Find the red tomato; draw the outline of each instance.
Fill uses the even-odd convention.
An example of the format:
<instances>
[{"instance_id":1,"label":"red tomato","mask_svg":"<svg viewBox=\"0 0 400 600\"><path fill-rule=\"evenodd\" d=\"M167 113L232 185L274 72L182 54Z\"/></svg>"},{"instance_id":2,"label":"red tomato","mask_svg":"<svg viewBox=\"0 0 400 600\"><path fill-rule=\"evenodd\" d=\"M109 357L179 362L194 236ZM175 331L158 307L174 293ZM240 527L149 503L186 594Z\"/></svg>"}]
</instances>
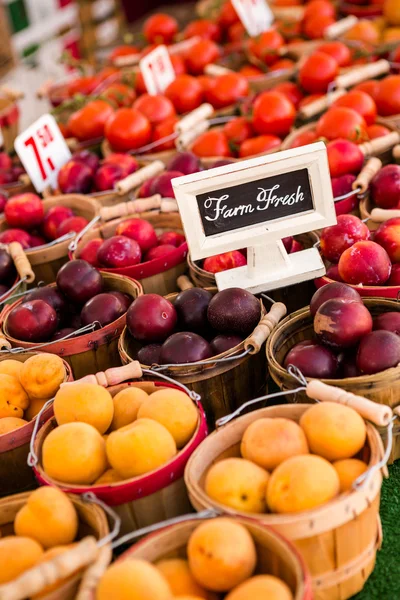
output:
<instances>
[{"instance_id":1,"label":"red tomato","mask_svg":"<svg viewBox=\"0 0 400 600\"><path fill-rule=\"evenodd\" d=\"M281 140L279 137L272 135L262 135L245 140L240 146L239 153L239 157L243 158L246 157L253 156L266 153L274 149L278 149L281 144Z\"/></svg>"},{"instance_id":2,"label":"red tomato","mask_svg":"<svg viewBox=\"0 0 400 600\"><path fill-rule=\"evenodd\" d=\"M131 108L119 108L107 122L105 129L105 135L113 150L120 152L125 152L131 150L136 149L149 143L151 138L151 125L147 118L142 113L135 109Z\"/></svg>"},{"instance_id":3,"label":"red tomato","mask_svg":"<svg viewBox=\"0 0 400 600\"><path fill-rule=\"evenodd\" d=\"M364 92L371 96L376 102L376 97L378 93L379 87L380 84L378 80L367 80L356 85L353 89L354 90L359 90Z\"/></svg>"},{"instance_id":4,"label":"red tomato","mask_svg":"<svg viewBox=\"0 0 400 600\"><path fill-rule=\"evenodd\" d=\"M75 137L81 141L102 138L104 135L105 125L109 118L112 118L114 111L110 103L100 99L91 101L82 108L71 115L68 121L68 128L74 138Z\"/></svg>"},{"instance_id":5,"label":"red tomato","mask_svg":"<svg viewBox=\"0 0 400 600\"><path fill-rule=\"evenodd\" d=\"M160 123L154 127L152 137L152 142L157 141L174 133L174 129L175 125L178 121L178 117L170 117L170 118ZM154 148L153 152L163 151L175 148L175 140L173 139L169 141L166 141Z\"/></svg>"},{"instance_id":6,"label":"red tomato","mask_svg":"<svg viewBox=\"0 0 400 600\"><path fill-rule=\"evenodd\" d=\"M288 134L294 122L296 115L296 110L293 104L283 93L275 91L262 92L254 101L253 110L253 125L258 134L269 134L283 136Z\"/></svg>"},{"instance_id":7,"label":"red tomato","mask_svg":"<svg viewBox=\"0 0 400 600\"><path fill-rule=\"evenodd\" d=\"M102 91L101 96L114 104L118 107L127 106L131 106L136 97L136 94L134 89L124 84L120 83L112 83Z\"/></svg>"},{"instance_id":8,"label":"red tomato","mask_svg":"<svg viewBox=\"0 0 400 600\"><path fill-rule=\"evenodd\" d=\"M215 78L215 82L210 89L206 90L206 100L212 104L217 109L229 106L237 102L248 95L250 90L247 79L240 74L232 72Z\"/></svg>"},{"instance_id":9,"label":"red tomato","mask_svg":"<svg viewBox=\"0 0 400 600\"><path fill-rule=\"evenodd\" d=\"M295 83L287 81L288 82L283 82L273 87L274 91L282 92L294 105L297 108L300 102L303 98L303 95L299 87Z\"/></svg>"},{"instance_id":10,"label":"red tomato","mask_svg":"<svg viewBox=\"0 0 400 600\"><path fill-rule=\"evenodd\" d=\"M380 81L378 90L375 98L379 114L383 116L390 116L400 114L400 75L391 75Z\"/></svg>"},{"instance_id":11,"label":"red tomato","mask_svg":"<svg viewBox=\"0 0 400 600\"><path fill-rule=\"evenodd\" d=\"M259 77L265 74L261 69L253 65L244 65L239 71L240 74L248 78L252 78Z\"/></svg>"},{"instance_id":12,"label":"red tomato","mask_svg":"<svg viewBox=\"0 0 400 600\"><path fill-rule=\"evenodd\" d=\"M308 57L307 57L300 69L299 74L299 81L301 86L309 93L325 93L327 90L329 85L335 78L338 74L339 70L337 63L333 58L321 52L316 52Z\"/></svg>"},{"instance_id":13,"label":"red tomato","mask_svg":"<svg viewBox=\"0 0 400 600\"><path fill-rule=\"evenodd\" d=\"M311 0L305 7L303 19L307 19L313 16L317 15L322 17L323 16L335 17L335 8L329 0Z\"/></svg>"},{"instance_id":14,"label":"red tomato","mask_svg":"<svg viewBox=\"0 0 400 600\"><path fill-rule=\"evenodd\" d=\"M201 84L204 93L212 87L215 83L215 78L211 76L203 75L201 75L196 78L197 82Z\"/></svg>"},{"instance_id":15,"label":"red tomato","mask_svg":"<svg viewBox=\"0 0 400 600\"><path fill-rule=\"evenodd\" d=\"M147 93L147 89L144 80L143 76L141 71L137 71L134 82L135 89L138 95L142 94Z\"/></svg>"},{"instance_id":16,"label":"red tomato","mask_svg":"<svg viewBox=\"0 0 400 600\"><path fill-rule=\"evenodd\" d=\"M245 28L241 22L237 22L235 23L229 27L227 34L228 40L231 42L239 42L244 41L247 37L248 35Z\"/></svg>"},{"instance_id":17,"label":"red tomato","mask_svg":"<svg viewBox=\"0 0 400 600\"><path fill-rule=\"evenodd\" d=\"M117 46L110 54L109 57L109 61L112 62L117 58L123 56L128 56L140 54L141 50L136 47L131 45L119 45L121 46Z\"/></svg>"},{"instance_id":18,"label":"red tomato","mask_svg":"<svg viewBox=\"0 0 400 600\"><path fill-rule=\"evenodd\" d=\"M269 66L278 60L279 56L277 51L285 44L284 39L280 33L274 29L269 29L256 38L251 38L248 43L248 49L251 54Z\"/></svg>"},{"instance_id":19,"label":"red tomato","mask_svg":"<svg viewBox=\"0 0 400 600\"><path fill-rule=\"evenodd\" d=\"M198 107L202 103L204 94L202 85L193 77L189 75L180 75L169 85L165 91L165 95L170 99L178 113L183 113L191 111Z\"/></svg>"},{"instance_id":20,"label":"red tomato","mask_svg":"<svg viewBox=\"0 0 400 600\"><path fill-rule=\"evenodd\" d=\"M81 94L85 96L90 94L97 86L99 82L98 78L94 76L88 76L86 77L80 77L68 83L67 90L68 88L68 94L71 98L76 94Z\"/></svg>"},{"instance_id":21,"label":"red tomato","mask_svg":"<svg viewBox=\"0 0 400 600\"><path fill-rule=\"evenodd\" d=\"M316 133L318 137L322 137L330 140L334 140L340 138L349 140L358 143L365 141L367 138L366 123L363 117L353 109L345 107L332 107L325 113L319 119L316 126Z\"/></svg>"},{"instance_id":22,"label":"red tomato","mask_svg":"<svg viewBox=\"0 0 400 600\"><path fill-rule=\"evenodd\" d=\"M314 130L310 131L305 131L298 134L295 138L290 144L289 148L295 148L307 145L316 142L318 139L318 137Z\"/></svg>"},{"instance_id":23,"label":"red tomato","mask_svg":"<svg viewBox=\"0 0 400 600\"><path fill-rule=\"evenodd\" d=\"M148 43L170 44L173 40L179 28L176 19L169 15L161 13L157 13L149 17L144 23L143 30L144 35Z\"/></svg>"},{"instance_id":24,"label":"red tomato","mask_svg":"<svg viewBox=\"0 0 400 600\"><path fill-rule=\"evenodd\" d=\"M223 3L218 16L217 21L220 27L227 30L230 26L239 21L239 18L230 0L228 0Z\"/></svg>"},{"instance_id":25,"label":"red tomato","mask_svg":"<svg viewBox=\"0 0 400 600\"><path fill-rule=\"evenodd\" d=\"M304 20L302 28L303 33L309 38L313 40L320 39L324 37L325 30L331 25L336 22L335 21L334 17L316 15L311 17Z\"/></svg>"},{"instance_id":26,"label":"red tomato","mask_svg":"<svg viewBox=\"0 0 400 600\"><path fill-rule=\"evenodd\" d=\"M332 57L337 63L341 67L345 67L351 64L351 52L348 46L343 43L339 41L332 41L330 42L326 42L322 44L318 47L318 52L322 52Z\"/></svg>"},{"instance_id":27,"label":"red tomato","mask_svg":"<svg viewBox=\"0 0 400 600\"><path fill-rule=\"evenodd\" d=\"M278 60L270 67L270 71L279 71L284 70L293 69L295 65L295 62L290 59L284 58Z\"/></svg>"},{"instance_id":28,"label":"red tomato","mask_svg":"<svg viewBox=\"0 0 400 600\"><path fill-rule=\"evenodd\" d=\"M184 30L183 35L186 40L192 37L200 37L205 39L209 39L216 42L219 42L221 38L221 31L218 25L214 22L208 19L197 19L189 23Z\"/></svg>"},{"instance_id":29,"label":"red tomato","mask_svg":"<svg viewBox=\"0 0 400 600\"><path fill-rule=\"evenodd\" d=\"M185 57L185 63L189 72L194 75L198 75L202 73L207 65L216 61L220 55L220 50L216 43L208 39L201 39L192 45Z\"/></svg>"},{"instance_id":30,"label":"red tomato","mask_svg":"<svg viewBox=\"0 0 400 600\"><path fill-rule=\"evenodd\" d=\"M333 106L339 106L351 108L363 116L367 125L371 125L376 121L377 111L376 105L372 97L360 90L352 90L336 100L333 104Z\"/></svg>"},{"instance_id":31,"label":"red tomato","mask_svg":"<svg viewBox=\"0 0 400 600\"><path fill-rule=\"evenodd\" d=\"M311 94L309 95L304 97L299 103L298 108L300 109L305 106L323 97L325 95L323 94Z\"/></svg>"},{"instance_id":32,"label":"red tomato","mask_svg":"<svg viewBox=\"0 0 400 600\"><path fill-rule=\"evenodd\" d=\"M239 145L246 140L254 135L254 131L252 126L249 120L245 117L238 117L233 119L224 125L223 131L229 141L237 145Z\"/></svg>"},{"instance_id":33,"label":"red tomato","mask_svg":"<svg viewBox=\"0 0 400 600\"><path fill-rule=\"evenodd\" d=\"M176 75L181 75L186 73L186 68L184 59L181 55L173 54L175 55L170 55L170 57L173 68Z\"/></svg>"},{"instance_id":34,"label":"red tomato","mask_svg":"<svg viewBox=\"0 0 400 600\"><path fill-rule=\"evenodd\" d=\"M176 114L174 106L170 99L163 95L156 95L142 94L134 103L132 107L142 113L149 121L153 126L158 124L169 118L176 116Z\"/></svg>"},{"instance_id":35,"label":"red tomato","mask_svg":"<svg viewBox=\"0 0 400 600\"><path fill-rule=\"evenodd\" d=\"M196 156L203 157L233 157L228 140L221 130L212 129L205 132L198 137L192 145L191 150Z\"/></svg>"},{"instance_id":36,"label":"red tomato","mask_svg":"<svg viewBox=\"0 0 400 600\"><path fill-rule=\"evenodd\" d=\"M383 125L378 124L374 124L367 127L367 134L369 139L374 139L380 137L382 137L392 132L391 131L391 130Z\"/></svg>"}]
</instances>

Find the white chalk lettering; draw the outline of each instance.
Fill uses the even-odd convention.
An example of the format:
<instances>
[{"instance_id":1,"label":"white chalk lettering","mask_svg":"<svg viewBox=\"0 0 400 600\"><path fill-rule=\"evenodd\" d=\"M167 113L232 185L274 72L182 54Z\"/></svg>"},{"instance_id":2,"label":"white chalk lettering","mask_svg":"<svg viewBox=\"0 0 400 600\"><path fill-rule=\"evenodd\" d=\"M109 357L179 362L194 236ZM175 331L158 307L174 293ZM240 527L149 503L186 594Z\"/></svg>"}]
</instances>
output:
<instances>
[{"instance_id":1,"label":"white chalk lettering","mask_svg":"<svg viewBox=\"0 0 400 600\"><path fill-rule=\"evenodd\" d=\"M229 207L225 204L222 203L229 198L229 195L225 195L219 198L214 198L210 197L205 200L204 205L205 209L214 211L213 217L206 215L205 219L212 222L217 220L221 217L224 219L228 219L237 216L242 216L246 214L254 212L254 208L251 204L247 204L241 205L234 207Z\"/></svg>"},{"instance_id":2,"label":"white chalk lettering","mask_svg":"<svg viewBox=\"0 0 400 600\"><path fill-rule=\"evenodd\" d=\"M296 203L304 200L304 195L301 190L301 186L298 186L296 192L289 195L281 196L276 195L275 192L280 189L280 185L276 185L271 188L267 189L263 188L258 188L260 191L257 197L257 202L264 204L262 205L258 205L256 209L260 211L267 210L270 206L277 207L280 205L286 205L291 206Z\"/></svg>"}]
</instances>

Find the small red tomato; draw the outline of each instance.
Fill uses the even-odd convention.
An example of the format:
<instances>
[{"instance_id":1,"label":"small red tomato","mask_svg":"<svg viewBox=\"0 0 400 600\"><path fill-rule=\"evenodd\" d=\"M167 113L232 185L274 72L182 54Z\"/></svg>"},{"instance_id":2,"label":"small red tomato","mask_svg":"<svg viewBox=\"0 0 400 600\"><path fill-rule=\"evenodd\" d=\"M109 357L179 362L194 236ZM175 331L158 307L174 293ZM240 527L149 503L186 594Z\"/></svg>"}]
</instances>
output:
<instances>
[{"instance_id":1,"label":"small red tomato","mask_svg":"<svg viewBox=\"0 0 400 600\"><path fill-rule=\"evenodd\" d=\"M262 92L254 101L253 116L253 125L255 130L260 134L270 134L280 136L284 136L288 134L294 122L296 115L296 110L293 104L283 93L274 91Z\"/></svg>"},{"instance_id":2,"label":"small red tomato","mask_svg":"<svg viewBox=\"0 0 400 600\"><path fill-rule=\"evenodd\" d=\"M211 88L206 91L206 100L212 104L216 108L223 108L232 105L248 95L250 90L247 79L240 74L232 72L233 73L228 73L215 78L215 81Z\"/></svg>"},{"instance_id":3,"label":"small red tomato","mask_svg":"<svg viewBox=\"0 0 400 600\"><path fill-rule=\"evenodd\" d=\"M79 140L82 141L100 138L104 136L105 125L109 118L114 114L114 110L109 102L100 99L91 101L82 108L71 115L68 121L68 128L73 137L75 137Z\"/></svg>"},{"instance_id":4,"label":"small red tomato","mask_svg":"<svg viewBox=\"0 0 400 600\"><path fill-rule=\"evenodd\" d=\"M294 82L286 81L288 82L283 82L273 87L274 91L282 92L294 105L296 109L299 105L299 104L303 98L303 94L299 87Z\"/></svg>"},{"instance_id":5,"label":"small red tomato","mask_svg":"<svg viewBox=\"0 0 400 600\"><path fill-rule=\"evenodd\" d=\"M366 123L363 117L354 110L346 107L332 107L319 118L316 127L316 133L318 137L322 137L328 140L334 140L340 138L349 140L356 143L360 143L367 140Z\"/></svg>"},{"instance_id":6,"label":"small red tomato","mask_svg":"<svg viewBox=\"0 0 400 600\"><path fill-rule=\"evenodd\" d=\"M169 15L161 13L156 13L148 18L145 22L143 28L143 32L146 39L151 45L153 43L158 44L170 44L173 40L179 28L176 19Z\"/></svg>"},{"instance_id":7,"label":"small red tomato","mask_svg":"<svg viewBox=\"0 0 400 600\"><path fill-rule=\"evenodd\" d=\"M152 142L160 140L173 134L175 125L178 121L178 117L170 117L170 118L160 123L154 127L152 137ZM158 152L173 149L175 148L175 139L171 139L160 144L156 146L152 152Z\"/></svg>"},{"instance_id":8,"label":"small red tomato","mask_svg":"<svg viewBox=\"0 0 400 600\"><path fill-rule=\"evenodd\" d=\"M176 79L165 89L165 95L170 99L178 113L190 112L202 104L204 94L202 85L198 82L196 78L185 74L176 77Z\"/></svg>"},{"instance_id":9,"label":"small red tomato","mask_svg":"<svg viewBox=\"0 0 400 600\"><path fill-rule=\"evenodd\" d=\"M236 117L224 125L223 130L224 133L230 142L234 144L239 145L246 140L254 135L254 130L248 118L244 117Z\"/></svg>"},{"instance_id":10,"label":"small red tomato","mask_svg":"<svg viewBox=\"0 0 400 600\"><path fill-rule=\"evenodd\" d=\"M363 116L367 125L371 125L376 122L377 110L375 102L371 96L364 92L359 90L353 90L338 98L333 104L333 106L345 107L353 109L362 116Z\"/></svg>"},{"instance_id":11,"label":"small red tomato","mask_svg":"<svg viewBox=\"0 0 400 600\"><path fill-rule=\"evenodd\" d=\"M333 82L339 71L337 62L330 56L321 52L316 52L307 58L301 67L299 73L299 81L304 90L310 93L324 93L327 91L329 84Z\"/></svg>"},{"instance_id":12,"label":"small red tomato","mask_svg":"<svg viewBox=\"0 0 400 600\"><path fill-rule=\"evenodd\" d=\"M222 131L218 130L209 130L199 136L192 145L191 150L196 156L203 157L231 157L232 155L228 140Z\"/></svg>"},{"instance_id":13,"label":"small red tomato","mask_svg":"<svg viewBox=\"0 0 400 600\"><path fill-rule=\"evenodd\" d=\"M241 158L263 154L273 150L277 150L281 144L281 140L279 137L272 135L262 135L260 136L254 137L246 140L240 145L239 154Z\"/></svg>"},{"instance_id":14,"label":"small red tomato","mask_svg":"<svg viewBox=\"0 0 400 600\"><path fill-rule=\"evenodd\" d=\"M209 39L216 42L219 42L221 38L221 32L220 28L217 23L208 19L197 19L189 23L184 30L183 34L185 39L188 39L194 37L200 37L205 39Z\"/></svg>"},{"instance_id":15,"label":"small red tomato","mask_svg":"<svg viewBox=\"0 0 400 600\"><path fill-rule=\"evenodd\" d=\"M278 50L285 44L284 39L280 33L274 29L269 29L261 34L256 38L251 38L248 43L248 49L251 54L269 66L275 63L279 59Z\"/></svg>"},{"instance_id":16,"label":"small red tomato","mask_svg":"<svg viewBox=\"0 0 400 600\"><path fill-rule=\"evenodd\" d=\"M142 113L135 109L131 108L122 108L117 110L111 118L107 122L105 129L105 135L112 148L117 151L123 152L136 149L149 143L151 136L151 125L148 119Z\"/></svg>"},{"instance_id":17,"label":"small red tomato","mask_svg":"<svg viewBox=\"0 0 400 600\"><path fill-rule=\"evenodd\" d=\"M318 51L329 55L335 60L340 67L345 67L350 65L351 61L351 52L348 46L342 42L338 41L333 41L329 42L326 42L318 46Z\"/></svg>"},{"instance_id":18,"label":"small red tomato","mask_svg":"<svg viewBox=\"0 0 400 600\"><path fill-rule=\"evenodd\" d=\"M199 75L203 73L204 69L207 65L216 61L220 55L220 50L216 43L208 39L200 39L192 45L190 49L186 54L185 63L189 72L194 75Z\"/></svg>"},{"instance_id":19,"label":"small red tomato","mask_svg":"<svg viewBox=\"0 0 400 600\"><path fill-rule=\"evenodd\" d=\"M134 89L122 83L112 83L102 91L101 96L118 107L126 106L131 106L136 97L136 94Z\"/></svg>"},{"instance_id":20,"label":"small red tomato","mask_svg":"<svg viewBox=\"0 0 400 600\"><path fill-rule=\"evenodd\" d=\"M155 95L143 94L135 101L132 107L142 113L150 122L152 126L157 125L165 120L175 116L176 114L174 106L170 99L163 95Z\"/></svg>"}]
</instances>

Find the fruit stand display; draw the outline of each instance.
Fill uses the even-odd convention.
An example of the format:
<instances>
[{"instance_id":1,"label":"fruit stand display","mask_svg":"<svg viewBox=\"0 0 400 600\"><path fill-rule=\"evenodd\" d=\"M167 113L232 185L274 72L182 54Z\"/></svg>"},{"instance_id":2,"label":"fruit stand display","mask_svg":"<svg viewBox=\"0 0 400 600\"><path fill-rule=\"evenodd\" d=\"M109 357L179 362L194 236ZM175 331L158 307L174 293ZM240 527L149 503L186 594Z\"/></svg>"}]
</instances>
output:
<instances>
[{"instance_id":1,"label":"fruit stand display","mask_svg":"<svg viewBox=\"0 0 400 600\"><path fill-rule=\"evenodd\" d=\"M398 0L269 0L202 0L184 24L170 14L156 13L145 20L142 33L103 53L101 60L71 69L67 77L38 89L50 110L17 137L18 93L2 88L12 110L0 115L3 143L0 162L0 598L62 600L393 600L399 596L398 524L400 378L400 16Z\"/></svg>"}]
</instances>

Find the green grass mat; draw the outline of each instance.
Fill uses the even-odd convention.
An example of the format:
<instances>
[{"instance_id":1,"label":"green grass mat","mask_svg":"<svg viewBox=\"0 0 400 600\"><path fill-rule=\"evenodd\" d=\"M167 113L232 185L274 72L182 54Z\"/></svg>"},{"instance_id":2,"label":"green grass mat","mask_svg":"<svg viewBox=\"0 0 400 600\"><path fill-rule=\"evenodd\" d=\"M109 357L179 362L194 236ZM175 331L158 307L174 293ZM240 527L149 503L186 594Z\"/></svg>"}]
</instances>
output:
<instances>
[{"instance_id":1,"label":"green grass mat","mask_svg":"<svg viewBox=\"0 0 400 600\"><path fill-rule=\"evenodd\" d=\"M400 600L400 459L394 464L389 467L390 477L383 482L380 512L383 529L383 542L382 549L378 552L376 566L364 588L360 593L354 596L352 600Z\"/></svg>"}]
</instances>

